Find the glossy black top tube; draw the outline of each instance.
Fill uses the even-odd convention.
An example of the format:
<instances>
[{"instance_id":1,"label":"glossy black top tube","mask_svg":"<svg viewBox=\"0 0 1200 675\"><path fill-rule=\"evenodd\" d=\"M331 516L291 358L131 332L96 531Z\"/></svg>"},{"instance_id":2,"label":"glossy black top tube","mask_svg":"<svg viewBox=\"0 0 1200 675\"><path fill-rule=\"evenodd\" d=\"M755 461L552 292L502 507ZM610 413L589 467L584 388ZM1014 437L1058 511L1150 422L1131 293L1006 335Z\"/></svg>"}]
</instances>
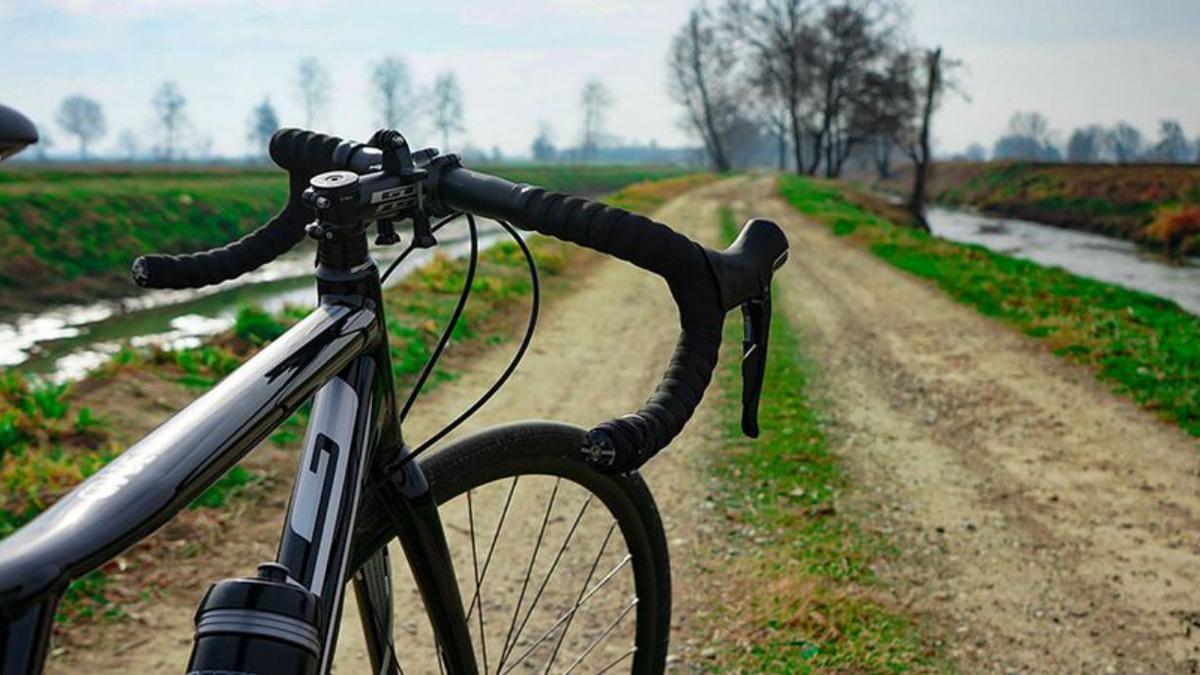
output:
<instances>
[{"instance_id":1,"label":"glossy black top tube","mask_svg":"<svg viewBox=\"0 0 1200 675\"><path fill-rule=\"evenodd\" d=\"M69 580L97 566L160 527L222 475L325 382L358 356L378 346L380 327L375 309L325 303L190 406L184 409L17 532L0 543L0 617L15 618L28 604L58 592Z\"/></svg>"}]
</instances>

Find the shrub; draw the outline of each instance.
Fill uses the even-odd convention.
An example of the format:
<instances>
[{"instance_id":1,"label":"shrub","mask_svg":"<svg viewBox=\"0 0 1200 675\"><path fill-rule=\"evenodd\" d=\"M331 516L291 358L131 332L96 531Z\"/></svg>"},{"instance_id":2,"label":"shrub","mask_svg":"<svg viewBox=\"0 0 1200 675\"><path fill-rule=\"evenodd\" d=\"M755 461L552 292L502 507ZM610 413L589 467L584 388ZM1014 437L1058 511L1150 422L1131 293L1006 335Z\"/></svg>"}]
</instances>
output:
<instances>
[{"instance_id":1,"label":"shrub","mask_svg":"<svg viewBox=\"0 0 1200 675\"><path fill-rule=\"evenodd\" d=\"M254 344L262 344L278 338L287 330L287 326L275 317L257 306L244 306L239 311L236 318L234 330L237 336Z\"/></svg>"},{"instance_id":2,"label":"shrub","mask_svg":"<svg viewBox=\"0 0 1200 675\"><path fill-rule=\"evenodd\" d=\"M1169 255L1176 257L1181 254L1185 240L1200 232L1200 205L1186 205L1182 206L1159 208L1155 219L1144 231L1147 236L1156 240L1164 242Z\"/></svg>"}]
</instances>

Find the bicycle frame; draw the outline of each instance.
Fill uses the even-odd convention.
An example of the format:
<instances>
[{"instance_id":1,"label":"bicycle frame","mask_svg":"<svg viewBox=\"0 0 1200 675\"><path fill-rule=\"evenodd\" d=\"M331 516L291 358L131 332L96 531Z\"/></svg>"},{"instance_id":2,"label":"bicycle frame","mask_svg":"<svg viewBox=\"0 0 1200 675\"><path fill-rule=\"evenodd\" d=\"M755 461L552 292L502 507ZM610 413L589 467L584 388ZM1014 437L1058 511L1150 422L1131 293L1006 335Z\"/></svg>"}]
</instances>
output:
<instances>
[{"instance_id":1,"label":"bicycle frame","mask_svg":"<svg viewBox=\"0 0 1200 675\"><path fill-rule=\"evenodd\" d=\"M437 511L417 462L405 462L377 267L369 262L364 270L318 270L318 308L202 396L0 544L0 670L6 674L40 673L46 655L56 606L68 582L97 567L150 534L195 499L310 398L315 401L276 559L295 581L321 597L321 672L328 671L336 642L345 586L356 566L391 536L399 536L423 597L450 672L474 672L474 657L453 567ZM370 606L370 577L353 575L374 672L387 672L393 643L389 627L372 618L392 610ZM359 518L358 506L366 499L386 511Z\"/></svg>"}]
</instances>

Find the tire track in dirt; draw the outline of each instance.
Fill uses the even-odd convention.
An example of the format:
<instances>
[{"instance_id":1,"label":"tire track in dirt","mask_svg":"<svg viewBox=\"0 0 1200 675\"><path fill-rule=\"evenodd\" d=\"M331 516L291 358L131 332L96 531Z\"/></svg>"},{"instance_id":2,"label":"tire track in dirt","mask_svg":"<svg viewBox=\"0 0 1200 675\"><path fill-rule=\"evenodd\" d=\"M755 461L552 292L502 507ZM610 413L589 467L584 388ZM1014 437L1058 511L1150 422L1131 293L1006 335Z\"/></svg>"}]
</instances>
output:
<instances>
[{"instance_id":1,"label":"tire track in dirt","mask_svg":"<svg viewBox=\"0 0 1200 675\"><path fill-rule=\"evenodd\" d=\"M773 180L761 177L738 205L738 212L775 218L790 235L793 255L782 273L782 309L791 315L820 371L817 385L831 415L837 452L851 468L858 488L847 507L864 510L899 545L904 555L880 569L881 577L919 613L930 615L943 627L948 651L967 672L1194 672L1200 652L1200 596L1196 584L1200 566L1200 461L1195 440L1107 390L1088 371L1053 356L1043 346L951 300L931 285L895 269L817 224L806 222L775 194Z\"/></svg>"},{"instance_id":2,"label":"tire track in dirt","mask_svg":"<svg viewBox=\"0 0 1200 675\"><path fill-rule=\"evenodd\" d=\"M633 410L652 391L666 364L678 333L675 309L663 281L622 262L606 259L592 266L574 290L544 312L529 355L504 390L484 408L456 436L502 422L531 418L555 419L588 426L608 416ZM190 651L193 610L205 587L216 578L252 574L256 563L273 558L286 495L280 495L256 509L239 514L242 526L181 574L193 579L186 592L176 593L146 609L131 628L114 627L117 639L99 638L72 651L68 658L50 661L49 672L112 672L171 673L180 671ZM643 472L656 498L671 547L675 609L671 634L675 666L689 669L702 641L689 621L693 609L704 605L704 597L691 592L690 552L704 546L707 485L702 448L708 436L720 436L707 421L714 396L710 395L685 433ZM510 341L482 354L463 376L432 391L419 402L405 430L410 441L418 441L475 399L506 363L516 342ZM740 178L701 187L664 205L654 217L703 240L715 237L718 205L735 197L747 184ZM348 593L335 664L338 672L366 672L367 662L352 593ZM397 640L427 624L414 588L405 587L406 563L394 546L392 560L396 574ZM536 528L543 515L540 510L509 515L522 528Z\"/></svg>"}]
</instances>

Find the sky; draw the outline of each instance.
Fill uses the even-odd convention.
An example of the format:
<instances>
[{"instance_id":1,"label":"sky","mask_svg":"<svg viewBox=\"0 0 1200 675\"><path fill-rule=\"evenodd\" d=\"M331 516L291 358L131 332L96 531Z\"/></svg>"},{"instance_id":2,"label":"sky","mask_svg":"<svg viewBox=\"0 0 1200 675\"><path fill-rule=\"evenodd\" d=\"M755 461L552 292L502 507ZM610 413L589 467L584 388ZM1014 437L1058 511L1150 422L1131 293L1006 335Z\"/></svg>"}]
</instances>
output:
<instances>
[{"instance_id":1,"label":"sky","mask_svg":"<svg viewBox=\"0 0 1200 675\"><path fill-rule=\"evenodd\" d=\"M195 144L208 140L217 155L240 156L252 150L246 138L250 109L268 96L285 126L305 123L294 80L297 62L310 55L320 60L332 75L331 103L315 128L362 140L380 123L369 90L370 66L387 55L406 59L419 86L429 86L440 71L454 70L464 90L466 131L451 137L452 149L498 146L506 155L525 154L541 120L551 123L559 146L575 143L580 125L579 90L588 77L600 77L615 95L607 130L623 140L673 146L691 143L665 90L667 45L696 0L542 0L399 2L268 0L253 3L224 0L0 0L0 102L20 109L51 134L60 153L75 146L52 121L62 98L80 92L103 105L110 131L94 148L112 149L121 130L129 129L148 146L154 136L150 99L162 81L175 80L185 96ZM1200 135L1200 91L1195 74L1200 61L1200 0L911 0L911 37L920 44L940 46L965 64L958 75L965 96L951 95L937 116L933 135L940 153L958 152L974 141L989 147L1015 110L1041 110L1064 137L1074 126L1129 120L1153 136L1161 118L1178 118L1190 136ZM426 124L403 129L415 145L436 144L437 136Z\"/></svg>"}]
</instances>

